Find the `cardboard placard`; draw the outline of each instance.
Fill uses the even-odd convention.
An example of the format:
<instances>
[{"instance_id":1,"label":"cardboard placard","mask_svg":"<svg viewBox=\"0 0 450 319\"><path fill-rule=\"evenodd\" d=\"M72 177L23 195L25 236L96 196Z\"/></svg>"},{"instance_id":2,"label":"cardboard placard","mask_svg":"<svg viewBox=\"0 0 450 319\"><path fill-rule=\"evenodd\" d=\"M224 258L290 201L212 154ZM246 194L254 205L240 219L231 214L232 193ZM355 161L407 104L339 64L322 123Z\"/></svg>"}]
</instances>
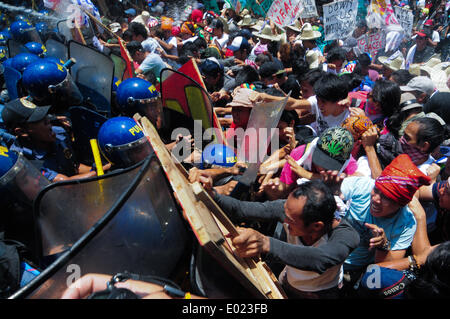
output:
<instances>
[{"instance_id":1,"label":"cardboard placard","mask_svg":"<svg viewBox=\"0 0 450 319\"><path fill-rule=\"evenodd\" d=\"M318 17L318 14L315 2L314 0L302 0L301 2L303 6L303 10L300 15L300 16L303 20L305 18Z\"/></svg>"},{"instance_id":2,"label":"cardboard placard","mask_svg":"<svg viewBox=\"0 0 450 319\"><path fill-rule=\"evenodd\" d=\"M303 7L300 0L274 0L270 8L267 13L266 17L271 19L277 26L282 27L290 24L294 21L302 7Z\"/></svg>"},{"instance_id":3,"label":"cardboard placard","mask_svg":"<svg viewBox=\"0 0 450 319\"><path fill-rule=\"evenodd\" d=\"M412 10L407 9L399 7L400 6L394 6L394 8L395 14L406 35L411 36L413 27L414 17Z\"/></svg>"},{"instance_id":4,"label":"cardboard placard","mask_svg":"<svg viewBox=\"0 0 450 319\"><path fill-rule=\"evenodd\" d=\"M356 21L358 5L358 0L344 0L342 1L337 1L329 4L323 5L324 19L324 32L325 40L327 41L339 39L344 39L351 35L356 26Z\"/></svg>"},{"instance_id":5,"label":"cardboard placard","mask_svg":"<svg viewBox=\"0 0 450 319\"><path fill-rule=\"evenodd\" d=\"M359 50L362 52L365 52L370 53L371 57L375 57L379 50L383 48L385 44L385 41L386 37L384 31L380 31L378 32L370 35L366 34L357 39L358 43L357 45Z\"/></svg>"}]
</instances>

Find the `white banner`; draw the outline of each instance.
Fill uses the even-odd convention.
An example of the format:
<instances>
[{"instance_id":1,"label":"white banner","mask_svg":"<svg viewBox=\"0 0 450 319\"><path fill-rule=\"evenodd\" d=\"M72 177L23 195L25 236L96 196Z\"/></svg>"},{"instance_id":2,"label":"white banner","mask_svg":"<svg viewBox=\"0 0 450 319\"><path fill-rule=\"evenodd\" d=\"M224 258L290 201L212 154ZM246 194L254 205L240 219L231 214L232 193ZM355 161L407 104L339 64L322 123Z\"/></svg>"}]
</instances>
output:
<instances>
[{"instance_id":1,"label":"white banner","mask_svg":"<svg viewBox=\"0 0 450 319\"><path fill-rule=\"evenodd\" d=\"M414 16L412 12L412 10L405 9L397 6L394 6L394 8L395 14L400 24L405 32L407 36L411 36L412 32Z\"/></svg>"},{"instance_id":2,"label":"white banner","mask_svg":"<svg viewBox=\"0 0 450 319\"><path fill-rule=\"evenodd\" d=\"M302 7L301 0L273 0L272 4L267 13L266 17L271 19L274 23L280 27L283 27L290 24L293 20L294 21Z\"/></svg>"},{"instance_id":3,"label":"white banner","mask_svg":"<svg viewBox=\"0 0 450 319\"><path fill-rule=\"evenodd\" d=\"M379 50L383 48L385 44L385 34L382 30L378 32L370 35L366 34L357 39L358 43L357 45L359 50L364 53L366 52L370 54L372 58L375 57Z\"/></svg>"},{"instance_id":4,"label":"white banner","mask_svg":"<svg viewBox=\"0 0 450 319\"><path fill-rule=\"evenodd\" d=\"M318 17L317 9L316 7L315 0L302 0L303 10L303 11L300 15L301 18L305 18Z\"/></svg>"},{"instance_id":5,"label":"white banner","mask_svg":"<svg viewBox=\"0 0 450 319\"><path fill-rule=\"evenodd\" d=\"M344 39L351 35L352 31L356 28L356 21L358 4L358 0L344 0L342 1L338 1L328 4L323 5L324 19L324 33L326 41L338 39Z\"/></svg>"}]
</instances>

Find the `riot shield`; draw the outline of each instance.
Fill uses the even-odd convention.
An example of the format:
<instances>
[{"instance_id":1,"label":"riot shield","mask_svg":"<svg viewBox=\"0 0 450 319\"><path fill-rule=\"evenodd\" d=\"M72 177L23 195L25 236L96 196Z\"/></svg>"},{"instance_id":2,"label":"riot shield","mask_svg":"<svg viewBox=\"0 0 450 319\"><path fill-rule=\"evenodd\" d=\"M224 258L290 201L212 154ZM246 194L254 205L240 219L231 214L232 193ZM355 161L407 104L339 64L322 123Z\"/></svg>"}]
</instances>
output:
<instances>
[{"instance_id":1,"label":"riot shield","mask_svg":"<svg viewBox=\"0 0 450 319\"><path fill-rule=\"evenodd\" d=\"M24 45L17 41L13 39L8 39L8 43L7 41L9 56L10 58L15 56L20 53L24 52L28 52L24 46Z\"/></svg>"},{"instance_id":2,"label":"riot shield","mask_svg":"<svg viewBox=\"0 0 450 319\"><path fill-rule=\"evenodd\" d=\"M111 107L110 105L111 101L112 86L114 74L114 64L111 58L104 54L96 50L71 40L68 45L69 49L69 58L75 58L76 62L70 69L71 75L84 97L84 98L89 99L91 103L95 105L98 111L104 113L110 113Z\"/></svg>"},{"instance_id":3,"label":"riot shield","mask_svg":"<svg viewBox=\"0 0 450 319\"><path fill-rule=\"evenodd\" d=\"M197 121L201 121L203 130L215 128L212 132L212 141L215 143L224 143L223 133L214 111L212 105L209 95L205 88L198 82L191 77L182 72L181 67L179 71L171 69L163 69L161 72L161 84L160 88L163 105L166 108L183 115L189 122ZM178 124L171 123L171 128L182 127L186 127L186 122ZM194 76L199 72L194 64L190 74ZM187 62L182 68L187 66Z\"/></svg>"},{"instance_id":4,"label":"riot shield","mask_svg":"<svg viewBox=\"0 0 450 319\"><path fill-rule=\"evenodd\" d=\"M73 143L75 153L78 161L82 162L83 164L90 165L94 162L94 159L90 145L90 139L97 139L98 132L102 124L107 121L107 118L100 114L94 111L81 106L77 106L69 108L69 116L71 120L75 143Z\"/></svg>"},{"instance_id":5,"label":"riot shield","mask_svg":"<svg viewBox=\"0 0 450 319\"><path fill-rule=\"evenodd\" d=\"M6 66L4 68L4 76L6 87L8 91L9 98L12 100L18 98L19 96L18 88L18 84L21 78L21 73L13 68Z\"/></svg>"},{"instance_id":6,"label":"riot shield","mask_svg":"<svg viewBox=\"0 0 450 319\"><path fill-rule=\"evenodd\" d=\"M126 170L106 175L101 178L94 178L72 182L55 183L41 192L35 203L35 213L38 236L37 240L41 245L42 261L53 255L59 257L30 283L9 298L27 298L52 299L60 297L62 293L74 279L74 269L80 276L90 273L98 273L113 274L124 271L144 275L154 275L172 279L180 269L189 245L191 244L186 225L176 205L170 186L156 157L149 156L146 160Z\"/></svg>"},{"instance_id":7,"label":"riot shield","mask_svg":"<svg viewBox=\"0 0 450 319\"><path fill-rule=\"evenodd\" d=\"M68 26L68 20L62 20L58 22L57 23L57 29L59 34L63 35L66 42L67 42L73 39L72 33L70 28Z\"/></svg>"},{"instance_id":8,"label":"riot shield","mask_svg":"<svg viewBox=\"0 0 450 319\"><path fill-rule=\"evenodd\" d=\"M123 80L123 78L126 68L126 64L125 60L121 57L115 54L111 53L110 56L114 64L114 76L121 81Z\"/></svg>"},{"instance_id":9,"label":"riot shield","mask_svg":"<svg viewBox=\"0 0 450 319\"><path fill-rule=\"evenodd\" d=\"M48 39L45 44L45 46L47 50L46 56L55 58L65 62L68 60L68 50L67 46L63 43L54 39Z\"/></svg>"}]
</instances>

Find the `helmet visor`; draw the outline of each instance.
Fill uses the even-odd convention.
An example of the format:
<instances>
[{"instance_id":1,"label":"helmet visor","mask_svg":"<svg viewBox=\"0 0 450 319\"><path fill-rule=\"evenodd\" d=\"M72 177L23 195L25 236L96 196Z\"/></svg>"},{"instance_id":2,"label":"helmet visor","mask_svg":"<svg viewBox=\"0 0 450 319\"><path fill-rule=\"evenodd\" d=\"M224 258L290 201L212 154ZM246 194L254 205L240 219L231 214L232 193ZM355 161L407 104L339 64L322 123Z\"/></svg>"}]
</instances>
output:
<instances>
[{"instance_id":1,"label":"helmet visor","mask_svg":"<svg viewBox=\"0 0 450 319\"><path fill-rule=\"evenodd\" d=\"M105 150L101 152L107 159L115 165L119 167L129 167L134 165L138 163L143 160L153 152L153 149L145 136L140 139L134 142L125 144L124 145L114 146L107 144L105 146Z\"/></svg>"}]
</instances>

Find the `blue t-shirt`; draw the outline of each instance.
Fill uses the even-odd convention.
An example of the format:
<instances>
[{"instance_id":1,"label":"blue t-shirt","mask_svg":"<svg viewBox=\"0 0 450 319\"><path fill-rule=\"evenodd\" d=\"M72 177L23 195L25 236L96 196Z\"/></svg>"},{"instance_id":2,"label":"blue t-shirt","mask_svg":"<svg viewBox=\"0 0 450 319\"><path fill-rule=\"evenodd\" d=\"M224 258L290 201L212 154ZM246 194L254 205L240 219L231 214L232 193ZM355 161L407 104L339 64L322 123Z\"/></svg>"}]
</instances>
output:
<instances>
[{"instance_id":1,"label":"blue t-shirt","mask_svg":"<svg viewBox=\"0 0 450 319\"><path fill-rule=\"evenodd\" d=\"M162 69L166 67L165 63L159 55L155 53L149 53L139 67L143 72L144 73L148 71L150 71L158 78L160 77L160 73Z\"/></svg>"},{"instance_id":2,"label":"blue t-shirt","mask_svg":"<svg viewBox=\"0 0 450 319\"><path fill-rule=\"evenodd\" d=\"M344 218L357 230L360 236L360 244L348 257L345 262L349 268L359 268L375 262L375 249L369 250L369 242L372 237L372 231L364 225L365 223L374 224L383 229L391 245L391 250L401 250L406 249L411 245L416 229L416 222L413 214L407 206L402 207L394 216L387 218L378 218L370 215L371 192L375 185L375 181L369 177L348 177L342 183L341 190L346 200L351 200L349 208Z\"/></svg>"}]
</instances>

